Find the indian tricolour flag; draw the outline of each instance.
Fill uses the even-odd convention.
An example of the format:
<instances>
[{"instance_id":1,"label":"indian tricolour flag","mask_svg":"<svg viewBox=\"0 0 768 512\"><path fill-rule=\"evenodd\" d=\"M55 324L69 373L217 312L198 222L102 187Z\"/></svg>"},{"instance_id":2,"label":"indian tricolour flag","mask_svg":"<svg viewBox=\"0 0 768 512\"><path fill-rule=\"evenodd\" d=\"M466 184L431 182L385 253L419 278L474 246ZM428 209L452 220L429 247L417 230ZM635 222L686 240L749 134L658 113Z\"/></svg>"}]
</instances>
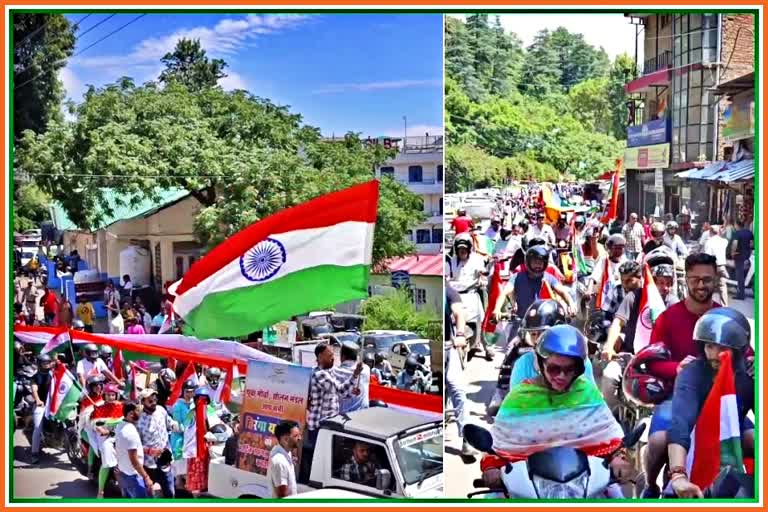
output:
<instances>
[{"instance_id":1,"label":"indian tricolour flag","mask_svg":"<svg viewBox=\"0 0 768 512\"><path fill-rule=\"evenodd\" d=\"M45 416L54 418L61 421L68 419L76 414L78 400L81 395L81 390L77 383L75 378L63 364L57 364L52 371L53 374L45 409Z\"/></svg>"},{"instance_id":2,"label":"indian tricolour flag","mask_svg":"<svg viewBox=\"0 0 768 512\"><path fill-rule=\"evenodd\" d=\"M367 290L379 191L379 184L376 180L322 196L303 204L281 211L246 228L226 240L193 265L184 277L168 290L175 295L174 312L183 318L191 334L199 338L243 336L295 315L368 296Z\"/></svg>"},{"instance_id":3,"label":"indian tricolour flag","mask_svg":"<svg viewBox=\"0 0 768 512\"><path fill-rule=\"evenodd\" d=\"M735 388L735 381L730 352L726 351L720 354L720 366L712 388L703 406L691 436L691 443L686 464L692 482L702 489L711 486L723 466L729 466L744 471L742 453L739 416Z\"/></svg>"},{"instance_id":4,"label":"indian tricolour flag","mask_svg":"<svg viewBox=\"0 0 768 512\"><path fill-rule=\"evenodd\" d=\"M665 310L666 306L654 281L649 267L646 263L644 266L644 276L643 285L640 296L639 311L639 316L636 325L635 334L633 344L635 353L646 347L650 342L651 333L653 326L660 315Z\"/></svg>"}]
</instances>

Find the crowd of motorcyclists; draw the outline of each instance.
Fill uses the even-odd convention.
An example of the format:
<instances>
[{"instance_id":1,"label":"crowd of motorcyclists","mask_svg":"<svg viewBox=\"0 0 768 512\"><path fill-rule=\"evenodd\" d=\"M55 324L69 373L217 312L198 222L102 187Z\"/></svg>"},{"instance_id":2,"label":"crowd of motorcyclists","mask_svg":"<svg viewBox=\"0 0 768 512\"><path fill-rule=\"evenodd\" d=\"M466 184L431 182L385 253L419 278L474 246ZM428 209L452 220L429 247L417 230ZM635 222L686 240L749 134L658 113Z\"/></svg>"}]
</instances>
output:
<instances>
[{"instance_id":1,"label":"crowd of motorcyclists","mask_svg":"<svg viewBox=\"0 0 768 512\"><path fill-rule=\"evenodd\" d=\"M704 490L692 482L686 458L692 431L716 376L720 352L731 351L736 381L742 449L747 462L754 454L754 426L747 416L754 406L754 354L750 346L751 326L742 312L726 307L729 295L720 257L707 243L685 245L675 221L640 221L633 212L624 224L605 218L601 208L577 202L548 212L538 184L499 193L488 229L481 229L484 219L473 219L461 205L451 223L455 235L446 257L446 395L452 402L462 442L462 456L473 457L476 449L486 452L481 461L482 477L474 484L504 497L733 497L718 485ZM490 432L469 422L462 373L463 365L481 352L492 362L495 344L504 354L495 395L488 404L487 414L495 418ZM641 307L644 281L650 275L665 307L657 318ZM728 478L737 479L740 498L754 490L747 466L727 467ZM651 329L650 339L636 339L638 322ZM598 460L608 473L596 477L592 460ZM527 460L529 469L515 472L516 463ZM590 483L579 479L591 471ZM555 476L572 475L567 483ZM722 231L717 225L710 233L715 236Z\"/></svg>"},{"instance_id":2,"label":"crowd of motorcyclists","mask_svg":"<svg viewBox=\"0 0 768 512\"><path fill-rule=\"evenodd\" d=\"M210 456L201 457L196 447L198 436L197 422L199 417L205 418L205 453L215 445L223 445L237 439L237 417L232 415L221 399L225 382L221 368L185 363L161 360L159 370L142 361L127 362L115 358L111 347L88 343L82 346L80 360L73 361L74 349L70 342L57 348L57 352L33 354L24 343L16 341L14 345L14 409L17 428L22 430L30 443L28 462L36 466L46 455L45 448L65 451L75 468L97 484L97 498L105 497L105 490L133 498L153 497L153 483L158 483L163 497L193 497L206 490ZM64 367L81 393L76 405L66 419L48 413L59 367ZM201 416L195 412L203 407L206 413ZM139 379L146 379L143 387L139 390ZM177 375L184 376L184 382L177 382Z\"/></svg>"}]
</instances>

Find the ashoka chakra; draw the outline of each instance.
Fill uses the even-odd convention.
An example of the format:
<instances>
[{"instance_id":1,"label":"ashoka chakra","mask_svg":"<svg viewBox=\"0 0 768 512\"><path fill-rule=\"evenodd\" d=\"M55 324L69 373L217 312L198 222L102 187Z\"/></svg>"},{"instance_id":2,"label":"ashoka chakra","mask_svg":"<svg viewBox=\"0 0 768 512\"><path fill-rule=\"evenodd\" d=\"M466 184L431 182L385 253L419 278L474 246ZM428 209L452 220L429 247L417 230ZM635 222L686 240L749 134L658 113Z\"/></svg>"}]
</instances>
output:
<instances>
[{"instance_id":1,"label":"ashoka chakra","mask_svg":"<svg viewBox=\"0 0 768 512\"><path fill-rule=\"evenodd\" d=\"M259 282L267 280L273 277L280 269L286 261L286 252L282 243L272 238L268 238L260 242L250 249L240 257L240 267L242 275L250 281Z\"/></svg>"}]
</instances>

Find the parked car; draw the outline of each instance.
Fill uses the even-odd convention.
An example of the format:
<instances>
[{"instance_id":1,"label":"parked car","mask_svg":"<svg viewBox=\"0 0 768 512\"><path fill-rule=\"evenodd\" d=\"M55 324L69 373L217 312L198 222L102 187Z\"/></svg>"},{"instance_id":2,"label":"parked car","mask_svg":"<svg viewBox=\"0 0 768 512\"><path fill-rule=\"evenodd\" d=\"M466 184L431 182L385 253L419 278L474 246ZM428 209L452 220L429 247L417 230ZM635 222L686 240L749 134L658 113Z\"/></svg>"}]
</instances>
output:
<instances>
[{"instance_id":1,"label":"parked car","mask_svg":"<svg viewBox=\"0 0 768 512\"><path fill-rule=\"evenodd\" d=\"M431 354L430 341L426 339L412 339L395 343L391 348L389 354L389 361L396 375L404 369L406 360L411 354L424 356L425 360L424 364L427 368L431 368L430 358Z\"/></svg>"},{"instance_id":2,"label":"parked car","mask_svg":"<svg viewBox=\"0 0 768 512\"><path fill-rule=\"evenodd\" d=\"M379 352L384 352L389 353L393 345L398 342L409 340L419 339L420 337L416 334L408 331L390 330L372 330L361 333L363 354L375 354Z\"/></svg>"}]
</instances>

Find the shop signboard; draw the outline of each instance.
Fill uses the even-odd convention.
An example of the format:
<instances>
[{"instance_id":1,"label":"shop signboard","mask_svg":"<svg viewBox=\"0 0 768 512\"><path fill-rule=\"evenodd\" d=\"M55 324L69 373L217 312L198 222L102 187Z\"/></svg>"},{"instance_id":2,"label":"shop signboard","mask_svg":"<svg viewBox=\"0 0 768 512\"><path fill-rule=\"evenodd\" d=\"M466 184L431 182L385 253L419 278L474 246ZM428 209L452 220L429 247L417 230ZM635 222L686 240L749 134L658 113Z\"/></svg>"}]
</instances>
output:
<instances>
[{"instance_id":1,"label":"shop signboard","mask_svg":"<svg viewBox=\"0 0 768 512\"><path fill-rule=\"evenodd\" d=\"M740 139L749 138L754 136L754 98L753 93L745 93L733 96L731 104L725 110L723 114L723 123L722 137L725 142L730 143Z\"/></svg>"},{"instance_id":2,"label":"shop signboard","mask_svg":"<svg viewBox=\"0 0 768 512\"><path fill-rule=\"evenodd\" d=\"M641 125L628 127L627 134L627 147L636 147L660 144L669 142L670 131L669 127L670 119L658 119Z\"/></svg>"},{"instance_id":3,"label":"shop signboard","mask_svg":"<svg viewBox=\"0 0 768 512\"><path fill-rule=\"evenodd\" d=\"M624 160L624 167L627 169L648 169L665 168L669 166L670 150L670 143L628 148L625 149Z\"/></svg>"},{"instance_id":4,"label":"shop signboard","mask_svg":"<svg viewBox=\"0 0 768 512\"><path fill-rule=\"evenodd\" d=\"M240 432L236 465L240 469L265 475L269 463L270 451L278 444L273 431L282 420L292 420L297 422L302 430L306 422L306 413L308 406L308 394L312 368L295 365L249 360L243 404L240 413ZM300 458L300 452L294 455Z\"/></svg>"}]
</instances>

